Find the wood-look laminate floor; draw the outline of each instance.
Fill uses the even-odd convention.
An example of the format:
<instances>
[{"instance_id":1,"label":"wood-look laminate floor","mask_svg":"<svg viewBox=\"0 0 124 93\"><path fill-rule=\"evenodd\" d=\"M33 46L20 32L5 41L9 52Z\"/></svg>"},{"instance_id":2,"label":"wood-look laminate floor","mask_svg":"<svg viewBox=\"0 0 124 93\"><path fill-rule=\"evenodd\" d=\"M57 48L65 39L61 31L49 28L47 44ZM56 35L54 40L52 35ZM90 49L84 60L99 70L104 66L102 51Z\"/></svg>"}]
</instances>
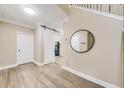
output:
<instances>
[{"instance_id":1,"label":"wood-look laminate floor","mask_svg":"<svg viewBox=\"0 0 124 93\"><path fill-rule=\"evenodd\" d=\"M7 69L5 70L1 70L0 73L0 88L101 88L102 86L96 84L85 79L79 77L69 72L68 72L61 68L61 66L57 64L56 63L47 65L40 67L39 67L32 63L27 63L29 64L20 65L14 68Z\"/></svg>"}]
</instances>

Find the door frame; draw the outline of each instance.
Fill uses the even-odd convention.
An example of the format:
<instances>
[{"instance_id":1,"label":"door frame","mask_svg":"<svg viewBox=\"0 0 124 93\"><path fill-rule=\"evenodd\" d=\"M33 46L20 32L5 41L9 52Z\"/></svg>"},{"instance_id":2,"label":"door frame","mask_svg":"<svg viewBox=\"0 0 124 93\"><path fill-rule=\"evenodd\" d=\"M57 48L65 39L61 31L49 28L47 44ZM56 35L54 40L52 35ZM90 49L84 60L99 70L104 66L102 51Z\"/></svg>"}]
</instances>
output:
<instances>
[{"instance_id":1,"label":"door frame","mask_svg":"<svg viewBox=\"0 0 124 93\"><path fill-rule=\"evenodd\" d=\"M31 32L18 32L20 31L16 32L16 57L17 61L16 64L19 65L23 64L30 63L30 62L19 63L18 60L18 40L17 37L18 39L18 34L26 34L30 35L28 34L33 35L33 57L34 55L34 34ZM33 58L32 61L33 63Z\"/></svg>"}]
</instances>

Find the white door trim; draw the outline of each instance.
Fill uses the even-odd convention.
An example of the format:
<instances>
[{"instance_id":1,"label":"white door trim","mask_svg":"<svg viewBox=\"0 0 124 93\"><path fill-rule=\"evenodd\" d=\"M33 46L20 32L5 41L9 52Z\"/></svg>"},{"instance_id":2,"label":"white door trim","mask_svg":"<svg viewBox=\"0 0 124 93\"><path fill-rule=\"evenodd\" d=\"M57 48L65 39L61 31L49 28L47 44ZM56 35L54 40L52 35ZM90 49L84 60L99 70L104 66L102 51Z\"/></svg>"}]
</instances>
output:
<instances>
[{"instance_id":1,"label":"white door trim","mask_svg":"<svg viewBox=\"0 0 124 93\"><path fill-rule=\"evenodd\" d=\"M17 39L18 37L18 34L30 35L33 35L33 51L34 49L34 34L30 32L16 32ZM18 61L18 39L17 40L17 65L28 63L29 63L31 62L26 62L20 63ZM32 59L31 63L32 61L33 63L33 57ZM34 56L34 51L33 54Z\"/></svg>"}]
</instances>

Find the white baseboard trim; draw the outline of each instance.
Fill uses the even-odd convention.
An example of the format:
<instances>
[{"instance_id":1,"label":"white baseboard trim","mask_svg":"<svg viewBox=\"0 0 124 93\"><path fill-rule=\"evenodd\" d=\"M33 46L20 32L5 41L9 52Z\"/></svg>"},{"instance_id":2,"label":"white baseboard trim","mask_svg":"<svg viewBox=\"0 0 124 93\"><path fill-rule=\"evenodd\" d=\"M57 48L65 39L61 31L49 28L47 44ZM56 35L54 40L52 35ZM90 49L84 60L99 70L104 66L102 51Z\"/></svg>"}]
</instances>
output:
<instances>
[{"instance_id":1,"label":"white baseboard trim","mask_svg":"<svg viewBox=\"0 0 124 93\"><path fill-rule=\"evenodd\" d=\"M25 64L32 63L32 60L31 62L27 62L21 63L17 63L17 65L21 65Z\"/></svg>"},{"instance_id":2,"label":"white baseboard trim","mask_svg":"<svg viewBox=\"0 0 124 93\"><path fill-rule=\"evenodd\" d=\"M65 66L62 67L62 68L74 74L79 76L80 77L84 78L95 83L107 88L119 88L119 87L104 81L100 80L96 78L83 73L75 70L67 67Z\"/></svg>"},{"instance_id":3,"label":"white baseboard trim","mask_svg":"<svg viewBox=\"0 0 124 93\"><path fill-rule=\"evenodd\" d=\"M33 59L33 63L37 65L38 66L43 66L44 64L38 62L34 60Z\"/></svg>"},{"instance_id":4,"label":"white baseboard trim","mask_svg":"<svg viewBox=\"0 0 124 93\"><path fill-rule=\"evenodd\" d=\"M34 60L33 59L33 63L37 65L38 66L42 66L53 63L55 62L47 63L48 62L44 63L44 62L41 63Z\"/></svg>"},{"instance_id":5,"label":"white baseboard trim","mask_svg":"<svg viewBox=\"0 0 124 93\"><path fill-rule=\"evenodd\" d=\"M17 64L14 64L12 65L0 67L0 71L1 70L12 68L17 66Z\"/></svg>"},{"instance_id":6,"label":"white baseboard trim","mask_svg":"<svg viewBox=\"0 0 124 93\"><path fill-rule=\"evenodd\" d=\"M19 63L7 66L0 67L0 71L1 70L12 68L15 67L19 65L22 65L27 63L31 63L31 62L27 62L25 63L17 64ZM42 66L46 64L40 64L40 63L33 60L32 62L35 63L37 66Z\"/></svg>"}]
</instances>

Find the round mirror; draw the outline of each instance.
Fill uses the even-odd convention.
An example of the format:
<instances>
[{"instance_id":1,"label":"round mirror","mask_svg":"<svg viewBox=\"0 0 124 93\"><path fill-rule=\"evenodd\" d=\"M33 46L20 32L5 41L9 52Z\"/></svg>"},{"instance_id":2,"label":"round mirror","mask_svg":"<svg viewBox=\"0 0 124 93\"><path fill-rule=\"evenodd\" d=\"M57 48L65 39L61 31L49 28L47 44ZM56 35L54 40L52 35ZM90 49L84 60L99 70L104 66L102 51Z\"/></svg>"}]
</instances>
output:
<instances>
[{"instance_id":1,"label":"round mirror","mask_svg":"<svg viewBox=\"0 0 124 93\"><path fill-rule=\"evenodd\" d=\"M80 30L79 30L72 34L74 35L71 36L71 40L70 43L73 50L79 53L83 53L88 51L93 47L94 43L94 37L92 33L87 30L82 29Z\"/></svg>"}]
</instances>

